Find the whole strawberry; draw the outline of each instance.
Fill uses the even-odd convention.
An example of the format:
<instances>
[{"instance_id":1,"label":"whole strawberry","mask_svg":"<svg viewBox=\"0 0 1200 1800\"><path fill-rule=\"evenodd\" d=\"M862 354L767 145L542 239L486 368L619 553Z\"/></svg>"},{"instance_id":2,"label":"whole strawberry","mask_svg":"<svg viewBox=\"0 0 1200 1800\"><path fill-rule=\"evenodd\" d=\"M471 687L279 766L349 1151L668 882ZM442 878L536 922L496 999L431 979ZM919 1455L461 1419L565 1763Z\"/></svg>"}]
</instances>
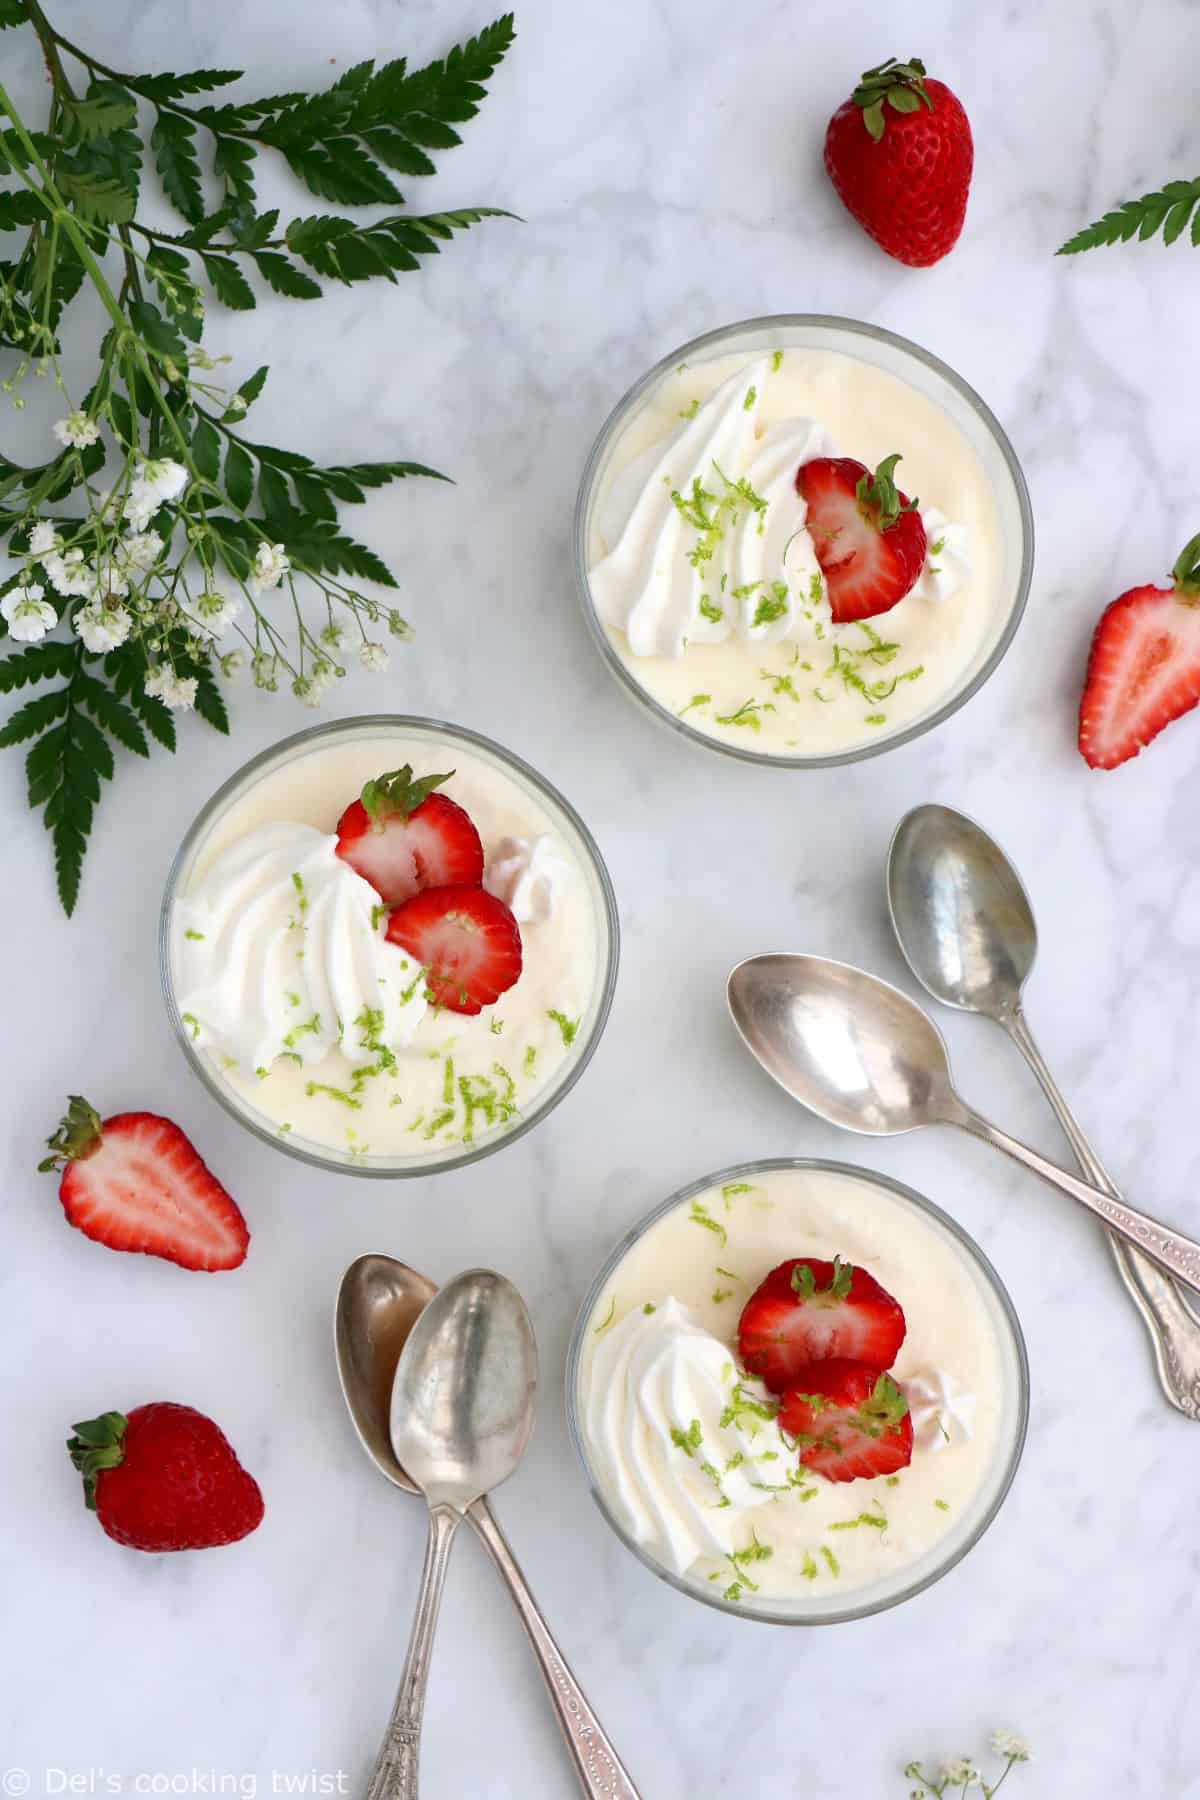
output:
<instances>
[{"instance_id":1,"label":"whole strawberry","mask_svg":"<svg viewBox=\"0 0 1200 1800\"><path fill-rule=\"evenodd\" d=\"M865 73L853 94L834 114L827 129L824 156L826 170L845 207L888 254L913 267L936 263L952 249L962 231L973 165L973 142L967 114L954 94L942 82L927 78L924 64L915 57L904 63L892 58Z\"/></svg>"},{"instance_id":2,"label":"whole strawberry","mask_svg":"<svg viewBox=\"0 0 1200 1800\"><path fill-rule=\"evenodd\" d=\"M264 1511L260 1488L239 1462L227 1439L213 1421L188 1406L165 1402L140 1406L129 1413L109 1412L75 1425L67 1446L73 1464L83 1475L85 1501L109 1536L127 1547L153 1553L212 1547L236 1542L258 1527Z\"/></svg>"}]
</instances>

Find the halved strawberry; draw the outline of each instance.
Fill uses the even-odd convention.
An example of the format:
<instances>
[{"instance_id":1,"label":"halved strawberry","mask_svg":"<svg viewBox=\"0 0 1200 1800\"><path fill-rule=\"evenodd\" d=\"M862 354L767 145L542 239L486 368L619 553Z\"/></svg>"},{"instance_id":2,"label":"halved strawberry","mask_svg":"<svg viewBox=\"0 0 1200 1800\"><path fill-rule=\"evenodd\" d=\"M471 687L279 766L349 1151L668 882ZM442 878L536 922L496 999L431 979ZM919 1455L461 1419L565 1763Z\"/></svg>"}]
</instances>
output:
<instances>
[{"instance_id":1,"label":"halved strawberry","mask_svg":"<svg viewBox=\"0 0 1200 1800\"><path fill-rule=\"evenodd\" d=\"M459 1013L477 1014L515 984L522 970L522 940L516 919L503 903L479 887L456 885L427 889L397 906L390 915L386 934L389 941L401 945L425 967L428 990L435 1004Z\"/></svg>"},{"instance_id":2,"label":"halved strawberry","mask_svg":"<svg viewBox=\"0 0 1200 1800\"><path fill-rule=\"evenodd\" d=\"M834 1483L889 1475L911 1463L914 1433L907 1402L897 1383L880 1367L851 1358L833 1357L796 1370L796 1383L783 1396L777 1421L783 1431L798 1442L800 1464Z\"/></svg>"},{"instance_id":3,"label":"halved strawberry","mask_svg":"<svg viewBox=\"0 0 1200 1800\"><path fill-rule=\"evenodd\" d=\"M415 779L410 764L365 784L360 799L348 806L339 820L337 854L373 886L387 904L398 903L427 888L460 884L475 885L483 881L484 855L479 834L466 811L449 797L433 792L454 772Z\"/></svg>"},{"instance_id":4,"label":"halved strawberry","mask_svg":"<svg viewBox=\"0 0 1200 1800\"><path fill-rule=\"evenodd\" d=\"M1145 586L1125 591L1102 615L1093 638L1079 716L1078 749L1092 768L1111 769L1132 758L1168 724L1200 702L1200 534L1184 548L1172 571L1172 588Z\"/></svg>"},{"instance_id":5,"label":"halved strawberry","mask_svg":"<svg viewBox=\"0 0 1200 1800\"><path fill-rule=\"evenodd\" d=\"M850 458L817 458L800 466L795 485L807 504L806 526L826 582L834 623L844 623L875 616L891 609L915 586L926 559L926 534L916 503L897 489L893 477L899 454L884 459L872 475L866 466Z\"/></svg>"},{"instance_id":6,"label":"halved strawberry","mask_svg":"<svg viewBox=\"0 0 1200 1800\"><path fill-rule=\"evenodd\" d=\"M38 1165L43 1172L62 1166L59 1194L68 1222L110 1249L154 1255L194 1271L232 1270L245 1260L250 1235L238 1206L201 1159L188 1138L169 1119L149 1113L122 1113L103 1121L84 1098L71 1095L67 1115L47 1144L52 1153Z\"/></svg>"},{"instance_id":7,"label":"halved strawberry","mask_svg":"<svg viewBox=\"0 0 1200 1800\"><path fill-rule=\"evenodd\" d=\"M777 1394L794 1385L797 1369L826 1358L851 1358L885 1369L891 1366L905 1337L905 1316L898 1302L866 1271L835 1259L833 1263L813 1258L792 1258L779 1265L765 1278L745 1306L739 1324L739 1352L744 1367Z\"/></svg>"}]
</instances>

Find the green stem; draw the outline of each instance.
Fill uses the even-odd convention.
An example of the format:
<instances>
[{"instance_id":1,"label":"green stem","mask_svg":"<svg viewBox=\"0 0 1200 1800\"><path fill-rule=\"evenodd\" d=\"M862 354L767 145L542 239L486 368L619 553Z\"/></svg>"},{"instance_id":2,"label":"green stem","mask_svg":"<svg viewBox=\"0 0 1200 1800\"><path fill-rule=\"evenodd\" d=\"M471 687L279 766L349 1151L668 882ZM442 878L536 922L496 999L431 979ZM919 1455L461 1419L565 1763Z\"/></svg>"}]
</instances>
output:
<instances>
[{"instance_id":1,"label":"green stem","mask_svg":"<svg viewBox=\"0 0 1200 1800\"><path fill-rule=\"evenodd\" d=\"M158 109L176 114L202 125L216 135L236 136L255 142L259 142L252 132L223 122L218 133L205 118L202 111L193 110L172 100L158 97L144 90L144 78L118 71L75 44L49 23L35 0L26 0L32 15L36 13L35 30L38 18L54 47L55 58L61 71L61 62L56 54L59 49L64 50L94 74L99 74L130 89Z\"/></svg>"},{"instance_id":2,"label":"green stem","mask_svg":"<svg viewBox=\"0 0 1200 1800\"><path fill-rule=\"evenodd\" d=\"M56 98L60 89L73 99L74 91L64 69L59 55L57 34L46 18L37 0L25 0L30 22L38 37Z\"/></svg>"}]
</instances>

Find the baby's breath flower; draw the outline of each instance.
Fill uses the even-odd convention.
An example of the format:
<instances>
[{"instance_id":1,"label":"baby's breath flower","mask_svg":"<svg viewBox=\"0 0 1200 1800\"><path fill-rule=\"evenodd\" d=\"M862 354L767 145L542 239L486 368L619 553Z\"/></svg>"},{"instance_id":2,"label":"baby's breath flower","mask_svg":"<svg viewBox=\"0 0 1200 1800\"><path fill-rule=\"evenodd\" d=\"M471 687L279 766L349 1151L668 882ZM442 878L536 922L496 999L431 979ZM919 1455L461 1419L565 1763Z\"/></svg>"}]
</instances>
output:
<instances>
[{"instance_id":1,"label":"baby's breath flower","mask_svg":"<svg viewBox=\"0 0 1200 1800\"><path fill-rule=\"evenodd\" d=\"M251 667L255 686L266 691L273 692L277 690L278 659L274 655L258 652L252 658Z\"/></svg>"},{"instance_id":2,"label":"baby's breath flower","mask_svg":"<svg viewBox=\"0 0 1200 1800\"><path fill-rule=\"evenodd\" d=\"M227 679L232 680L239 676L246 667L247 659L245 653L240 649L235 649L217 658L222 673Z\"/></svg>"},{"instance_id":3,"label":"baby's breath flower","mask_svg":"<svg viewBox=\"0 0 1200 1800\"><path fill-rule=\"evenodd\" d=\"M74 548L61 553L51 553L42 558L43 567L52 584L60 594L69 597L89 595L93 585L93 573L85 564L82 549Z\"/></svg>"},{"instance_id":4,"label":"baby's breath flower","mask_svg":"<svg viewBox=\"0 0 1200 1800\"><path fill-rule=\"evenodd\" d=\"M952 1788L968 1789L979 1785L981 1778L978 1770L969 1758L958 1758L943 1766L940 1777L942 1782Z\"/></svg>"},{"instance_id":5,"label":"baby's breath flower","mask_svg":"<svg viewBox=\"0 0 1200 1800\"><path fill-rule=\"evenodd\" d=\"M144 690L148 697L159 698L169 709L188 710L194 705L198 683L195 677L179 677L170 665L164 664L152 670L145 679Z\"/></svg>"},{"instance_id":6,"label":"baby's breath flower","mask_svg":"<svg viewBox=\"0 0 1200 1800\"><path fill-rule=\"evenodd\" d=\"M359 653L360 662L363 668L370 672L386 672L390 659L385 646L379 643L367 641L361 645Z\"/></svg>"},{"instance_id":7,"label":"baby's breath flower","mask_svg":"<svg viewBox=\"0 0 1200 1800\"><path fill-rule=\"evenodd\" d=\"M29 554L37 558L41 558L48 554L61 550L62 539L51 523L45 520L38 520L31 530L29 541Z\"/></svg>"},{"instance_id":8,"label":"baby's breath flower","mask_svg":"<svg viewBox=\"0 0 1200 1800\"><path fill-rule=\"evenodd\" d=\"M203 627L215 638L220 638L239 615L240 605L237 597L212 589L208 589L197 597L194 603L195 611Z\"/></svg>"},{"instance_id":9,"label":"baby's breath flower","mask_svg":"<svg viewBox=\"0 0 1200 1800\"><path fill-rule=\"evenodd\" d=\"M20 642L32 643L40 641L57 622L58 615L53 605L44 599L45 590L42 585L35 583L15 587L0 602L0 613L8 624L11 637Z\"/></svg>"},{"instance_id":10,"label":"baby's breath flower","mask_svg":"<svg viewBox=\"0 0 1200 1800\"><path fill-rule=\"evenodd\" d=\"M1017 1762L1027 1762L1031 1760L1031 1750L1027 1741L1011 1731L1000 1729L993 1732L991 1739L991 1746L996 1755Z\"/></svg>"},{"instance_id":11,"label":"baby's breath flower","mask_svg":"<svg viewBox=\"0 0 1200 1800\"><path fill-rule=\"evenodd\" d=\"M334 622L330 622L320 631L320 641L336 654L344 647L347 640L347 633L344 627Z\"/></svg>"},{"instance_id":12,"label":"baby's breath flower","mask_svg":"<svg viewBox=\"0 0 1200 1800\"><path fill-rule=\"evenodd\" d=\"M412 635L411 628L408 623L397 610L393 609L388 614L388 628L391 634L400 639L407 639Z\"/></svg>"},{"instance_id":13,"label":"baby's breath flower","mask_svg":"<svg viewBox=\"0 0 1200 1800\"><path fill-rule=\"evenodd\" d=\"M261 541L256 549L255 564L251 579L251 584L256 594L277 587L292 565L282 544L269 544Z\"/></svg>"},{"instance_id":14,"label":"baby's breath flower","mask_svg":"<svg viewBox=\"0 0 1200 1800\"><path fill-rule=\"evenodd\" d=\"M131 532L123 541L121 548L123 554L130 566L142 571L149 571L157 562L164 548L163 539L156 530Z\"/></svg>"},{"instance_id":15,"label":"baby's breath flower","mask_svg":"<svg viewBox=\"0 0 1200 1800\"><path fill-rule=\"evenodd\" d=\"M97 443L100 435L97 425L83 411L73 410L61 419L55 422L52 428L54 436L63 447L85 448Z\"/></svg>"},{"instance_id":16,"label":"baby's breath flower","mask_svg":"<svg viewBox=\"0 0 1200 1800\"><path fill-rule=\"evenodd\" d=\"M124 503L124 512L128 525L135 534L142 534L163 503L176 499L187 485L189 477L185 466L168 458L143 460L139 463Z\"/></svg>"},{"instance_id":17,"label":"baby's breath flower","mask_svg":"<svg viewBox=\"0 0 1200 1800\"><path fill-rule=\"evenodd\" d=\"M130 632L132 621L131 613L122 606L105 606L99 598L77 611L74 620L74 629L88 650L94 654L106 653L124 643Z\"/></svg>"},{"instance_id":18,"label":"baby's breath flower","mask_svg":"<svg viewBox=\"0 0 1200 1800\"><path fill-rule=\"evenodd\" d=\"M293 693L307 706L316 710L323 702L325 693L341 672L331 661L319 657L314 662L308 675L298 677L293 683Z\"/></svg>"},{"instance_id":19,"label":"baby's breath flower","mask_svg":"<svg viewBox=\"0 0 1200 1800\"><path fill-rule=\"evenodd\" d=\"M212 356L198 346L189 350L188 355L189 367L210 371L223 364L227 364L232 360L229 355Z\"/></svg>"},{"instance_id":20,"label":"baby's breath flower","mask_svg":"<svg viewBox=\"0 0 1200 1800\"><path fill-rule=\"evenodd\" d=\"M129 579L122 561L111 553L106 553L98 561L93 570L92 591L97 598L124 598L129 592Z\"/></svg>"}]
</instances>

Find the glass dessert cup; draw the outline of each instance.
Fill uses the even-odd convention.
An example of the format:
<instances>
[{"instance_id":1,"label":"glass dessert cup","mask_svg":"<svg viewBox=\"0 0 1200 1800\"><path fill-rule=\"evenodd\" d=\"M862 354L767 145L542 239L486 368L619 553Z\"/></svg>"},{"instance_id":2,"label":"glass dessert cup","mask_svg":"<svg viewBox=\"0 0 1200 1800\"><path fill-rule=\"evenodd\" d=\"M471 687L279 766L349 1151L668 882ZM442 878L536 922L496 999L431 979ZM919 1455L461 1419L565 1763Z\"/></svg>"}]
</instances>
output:
<instances>
[{"instance_id":1,"label":"glass dessert cup","mask_svg":"<svg viewBox=\"0 0 1200 1800\"><path fill-rule=\"evenodd\" d=\"M617 681L656 719L679 736L714 751L760 766L825 767L858 761L899 747L944 722L978 692L1005 656L1021 621L1032 576L1034 545L1033 517L1025 480L1011 444L993 414L974 390L943 362L911 341L866 323L829 316L784 313L742 322L696 337L657 362L618 403L600 431L584 469L574 517L574 551L577 579L588 629ZM840 748L777 750L754 748L754 734L745 731L736 741L703 730L687 714L694 701L685 696L684 714L650 689L651 674L639 678L638 664L663 664L665 658L633 656L621 630L607 624L596 607L590 572L605 547L595 522L613 475L628 461L626 434L662 387L682 372L726 357L773 355L776 351L830 353L907 384L942 415L979 463L994 513L995 572L986 625L968 658L925 709L890 726L865 721L863 738ZM838 435L837 454L857 457L860 448ZM867 621L887 635L887 613ZM705 645L704 654L717 658L718 650ZM902 462L900 480L914 462ZM936 504L937 493L921 496Z\"/></svg>"},{"instance_id":2,"label":"glass dessert cup","mask_svg":"<svg viewBox=\"0 0 1200 1800\"><path fill-rule=\"evenodd\" d=\"M819 1159L770 1159L741 1164L691 1182L658 1205L627 1233L607 1258L584 1299L569 1344L566 1375L566 1403L569 1431L595 1503L617 1537L649 1570L684 1595L736 1616L774 1624L821 1625L868 1617L909 1600L949 1572L972 1549L995 1518L1014 1479L1024 1445L1029 1407L1029 1376L1024 1340L1010 1297L984 1252L950 1216L905 1185L860 1166ZM994 1339L998 1377L993 1436L980 1477L961 1510L940 1538L905 1564L840 1594L833 1590L795 1596L765 1595L744 1587L738 1598L728 1598L721 1585L690 1568L680 1575L626 1528L611 1501L584 1423L590 1355L597 1331L596 1315L626 1260L661 1220L688 1207L709 1190L728 1188L738 1193L772 1172L795 1172L869 1186L927 1235L931 1232L958 1265L974 1307ZM849 1482L835 1487L851 1515L862 1502L863 1483ZM770 1539L771 1502L748 1515ZM737 1245L732 1224L727 1247L711 1253L736 1261ZM749 1298L749 1284L728 1321L734 1334L741 1300ZM918 1309L909 1305L910 1326Z\"/></svg>"},{"instance_id":3,"label":"glass dessert cup","mask_svg":"<svg viewBox=\"0 0 1200 1800\"><path fill-rule=\"evenodd\" d=\"M511 1143L544 1119L579 1080L594 1052L608 1019L617 975L620 931L615 896L601 853L583 821L560 793L524 761L478 733L438 721L398 715L372 715L315 727L288 738L252 759L214 794L188 829L169 872L160 916L159 953L163 990L171 1026L190 1066L213 1097L248 1130L275 1147L315 1167L380 1178L420 1176L465 1166ZM282 1127L277 1117L255 1105L249 1082L231 1080L214 1054L194 1041L196 1030L181 1006L176 972L183 933L177 915L191 884L226 846L260 821L252 817L260 790L292 796L274 816L301 818L329 833L366 778L380 774L380 753L396 762L424 757L427 744L429 769L453 767L456 760L478 781L492 784L513 816L528 817L530 831L550 831L567 857L578 892L574 917L583 919L593 955L590 992L556 1066L545 1081L529 1087L529 1101L505 1121L464 1140L425 1142L422 1134L405 1135L404 1147L375 1152L354 1140L355 1113L342 1143L307 1134L299 1120ZM314 819L309 787L329 752L347 759L357 785L319 804L320 820ZM449 1011L430 1013L450 1039L458 1026L487 1030L489 1011L470 1018ZM537 951L527 933L541 928L525 926L526 970ZM486 1039L492 1056L509 1052L504 1038ZM413 1054L439 1059L442 1051L418 1045ZM500 1003L521 993L520 979ZM310 1065L320 1079L321 1064Z\"/></svg>"}]
</instances>

